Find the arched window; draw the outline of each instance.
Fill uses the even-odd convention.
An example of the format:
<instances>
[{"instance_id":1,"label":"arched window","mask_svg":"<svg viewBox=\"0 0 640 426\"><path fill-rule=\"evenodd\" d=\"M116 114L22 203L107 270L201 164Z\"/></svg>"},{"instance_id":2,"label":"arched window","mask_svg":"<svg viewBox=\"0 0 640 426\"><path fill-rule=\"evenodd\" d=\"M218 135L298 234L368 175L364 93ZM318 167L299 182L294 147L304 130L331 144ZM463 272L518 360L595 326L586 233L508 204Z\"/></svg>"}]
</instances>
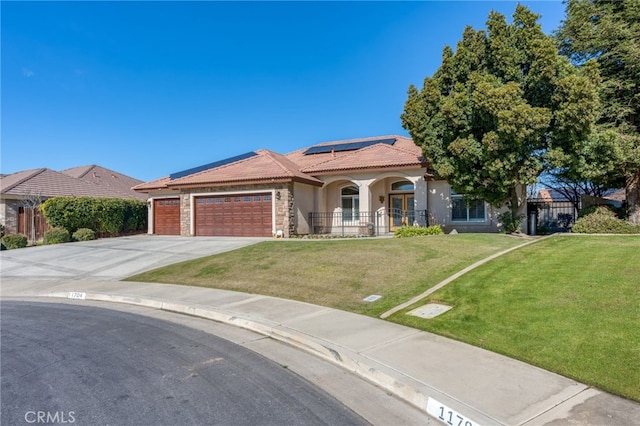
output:
<instances>
[{"instance_id":1,"label":"arched window","mask_svg":"<svg viewBox=\"0 0 640 426\"><path fill-rule=\"evenodd\" d=\"M358 187L354 185L342 188L341 193L341 198L342 216L344 221L348 221L355 220L359 218L359 191Z\"/></svg>"},{"instance_id":2,"label":"arched window","mask_svg":"<svg viewBox=\"0 0 640 426\"><path fill-rule=\"evenodd\" d=\"M394 191L414 191L414 184L408 181L400 181L398 182L392 183L391 190Z\"/></svg>"}]
</instances>

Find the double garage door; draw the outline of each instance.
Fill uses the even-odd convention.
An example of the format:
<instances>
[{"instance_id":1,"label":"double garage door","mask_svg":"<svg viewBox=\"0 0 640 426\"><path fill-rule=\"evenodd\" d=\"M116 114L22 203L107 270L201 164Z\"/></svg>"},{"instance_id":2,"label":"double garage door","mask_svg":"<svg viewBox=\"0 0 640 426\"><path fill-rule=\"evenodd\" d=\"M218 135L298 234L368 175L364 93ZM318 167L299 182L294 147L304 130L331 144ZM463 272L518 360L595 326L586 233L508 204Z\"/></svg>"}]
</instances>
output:
<instances>
[{"instance_id":1,"label":"double garage door","mask_svg":"<svg viewBox=\"0 0 640 426\"><path fill-rule=\"evenodd\" d=\"M200 236L256 236L267 237L272 236L272 198L271 193L257 193L253 194L236 194L195 197L195 235Z\"/></svg>"}]
</instances>

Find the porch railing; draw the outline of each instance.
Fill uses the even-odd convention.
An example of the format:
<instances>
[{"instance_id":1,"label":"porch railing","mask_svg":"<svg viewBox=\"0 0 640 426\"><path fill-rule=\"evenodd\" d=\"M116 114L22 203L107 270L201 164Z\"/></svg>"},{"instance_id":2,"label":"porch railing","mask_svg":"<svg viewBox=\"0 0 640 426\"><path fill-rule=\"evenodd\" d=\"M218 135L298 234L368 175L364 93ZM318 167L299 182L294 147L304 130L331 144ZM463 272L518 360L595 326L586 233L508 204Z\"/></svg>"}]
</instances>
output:
<instances>
[{"instance_id":1,"label":"porch railing","mask_svg":"<svg viewBox=\"0 0 640 426\"><path fill-rule=\"evenodd\" d=\"M310 234L317 235L362 236L373 236L382 235L390 232L397 227L416 224L420 226L428 226L427 211L404 211L395 209L391 211L382 211L368 212L364 211L356 212L315 212L309 213Z\"/></svg>"}]
</instances>

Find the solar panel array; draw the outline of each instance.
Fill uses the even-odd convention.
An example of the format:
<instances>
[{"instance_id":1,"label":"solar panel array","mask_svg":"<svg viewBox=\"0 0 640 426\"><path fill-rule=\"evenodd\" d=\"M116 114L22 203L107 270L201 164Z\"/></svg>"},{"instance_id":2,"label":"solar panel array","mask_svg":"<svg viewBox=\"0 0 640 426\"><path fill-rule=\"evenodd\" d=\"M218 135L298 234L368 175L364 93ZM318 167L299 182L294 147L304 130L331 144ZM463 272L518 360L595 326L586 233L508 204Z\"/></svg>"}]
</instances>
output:
<instances>
[{"instance_id":1,"label":"solar panel array","mask_svg":"<svg viewBox=\"0 0 640 426\"><path fill-rule=\"evenodd\" d=\"M319 145L313 146L308 149L303 153L304 155L328 153L332 152L339 152L356 150L360 149L377 144L381 144L394 145L396 138L390 138L388 139L382 139L353 142L337 144L333 144Z\"/></svg>"},{"instance_id":2,"label":"solar panel array","mask_svg":"<svg viewBox=\"0 0 640 426\"><path fill-rule=\"evenodd\" d=\"M170 175L170 179L172 180L176 179L196 173L215 168L229 164L252 157L258 155L252 151L247 153L232 157L222 160L204 165L182 171L174 173Z\"/></svg>"}]
</instances>

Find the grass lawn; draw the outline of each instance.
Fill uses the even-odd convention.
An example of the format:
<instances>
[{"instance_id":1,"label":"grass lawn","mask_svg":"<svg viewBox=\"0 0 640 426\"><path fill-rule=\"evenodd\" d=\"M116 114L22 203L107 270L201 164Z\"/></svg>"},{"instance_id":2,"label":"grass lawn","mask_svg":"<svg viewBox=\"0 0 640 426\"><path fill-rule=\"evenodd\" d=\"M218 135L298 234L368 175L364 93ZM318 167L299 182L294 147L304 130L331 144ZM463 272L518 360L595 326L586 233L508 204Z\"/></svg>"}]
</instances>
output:
<instances>
[{"instance_id":1,"label":"grass lawn","mask_svg":"<svg viewBox=\"0 0 640 426\"><path fill-rule=\"evenodd\" d=\"M390 317L392 321L457 339L492 350L628 398L640 401L640 237L582 236L560 236L545 240L508 254L478 268L429 296L428 300L442 302L455 307L440 317L426 320L406 315L402 311ZM425 304L424 301L406 310Z\"/></svg>"},{"instance_id":2,"label":"grass lawn","mask_svg":"<svg viewBox=\"0 0 640 426\"><path fill-rule=\"evenodd\" d=\"M376 316L422 292L459 270L478 260L500 251L524 243L522 239L503 235L487 234L461 234L397 239L296 240L277 240L261 243L234 251L173 265L127 278L131 281L169 283L218 288L281 297ZM373 294L383 295L382 299L374 303L365 303L362 299Z\"/></svg>"},{"instance_id":3,"label":"grass lawn","mask_svg":"<svg viewBox=\"0 0 640 426\"><path fill-rule=\"evenodd\" d=\"M446 336L495 351L625 397L640 401L640 236L593 236L573 235L553 237L515 251L492 261L461 277L414 306L391 316L388 320ZM130 277L131 281L170 283L226 289L293 299L373 316L377 316L423 292L447 277L480 259L525 242L520 238L491 234L461 234L397 239L305 240L269 241L234 251L178 264ZM404 315L408 310L424 304L430 300L449 304L454 308L433 320ZM361 300L371 294L383 295L382 299L374 303L366 303Z\"/></svg>"}]
</instances>

